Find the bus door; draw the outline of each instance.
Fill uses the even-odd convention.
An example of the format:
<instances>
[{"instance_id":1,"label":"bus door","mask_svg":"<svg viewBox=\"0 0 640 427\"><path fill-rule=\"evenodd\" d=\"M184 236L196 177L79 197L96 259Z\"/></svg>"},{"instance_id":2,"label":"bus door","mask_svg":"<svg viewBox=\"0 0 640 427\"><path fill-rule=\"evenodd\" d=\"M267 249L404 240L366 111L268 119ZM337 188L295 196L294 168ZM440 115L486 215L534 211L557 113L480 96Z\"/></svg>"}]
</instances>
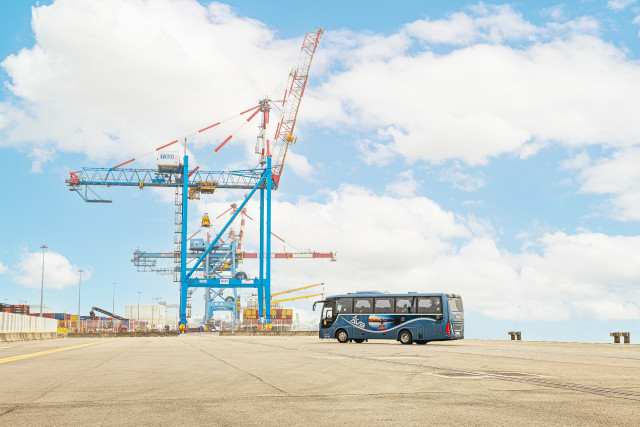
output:
<instances>
[{"instance_id":1,"label":"bus door","mask_svg":"<svg viewBox=\"0 0 640 427\"><path fill-rule=\"evenodd\" d=\"M327 338L333 338L333 335L330 331L334 323L337 316L335 308L335 302L330 300L324 302L322 313L321 322L320 335Z\"/></svg>"},{"instance_id":2,"label":"bus door","mask_svg":"<svg viewBox=\"0 0 640 427\"><path fill-rule=\"evenodd\" d=\"M439 296L419 296L417 299L417 314L421 316L421 321L419 322L418 337L413 339L429 341L443 338L443 311L442 298Z\"/></svg>"}]
</instances>

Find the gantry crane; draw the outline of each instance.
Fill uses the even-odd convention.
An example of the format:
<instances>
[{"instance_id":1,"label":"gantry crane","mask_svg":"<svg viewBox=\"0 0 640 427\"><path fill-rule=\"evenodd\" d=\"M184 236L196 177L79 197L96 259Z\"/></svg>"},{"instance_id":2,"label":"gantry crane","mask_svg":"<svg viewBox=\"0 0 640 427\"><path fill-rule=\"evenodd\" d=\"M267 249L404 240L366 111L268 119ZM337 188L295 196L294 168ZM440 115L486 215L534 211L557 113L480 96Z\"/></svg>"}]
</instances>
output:
<instances>
[{"instance_id":1,"label":"gantry crane","mask_svg":"<svg viewBox=\"0 0 640 427\"><path fill-rule=\"evenodd\" d=\"M267 134L271 105L277 102L268 98L261 99L258 105L243 111L239 116L253 112L245 121L249 122L257 115L262 112L262 119L256 145L256 151L260 156L258 165L252 169L229 171L200 171L199 165L190 170L187 152L187 138L218 126L222 121L210 125L184 138L184 151L181 163L179 153L165 151L169 147L176 146L180 138L165 144L146 154L158 153L158 169L131 169L122 167L136 160L135 157L110 168L83 168L79 171L71 172L66 184L86 202L106 203L111 201L102 198L93 190L92 186L115 186L144 188L149 187L166 187L176 189L174 261L180 266L179 276L180 288L180 316L179 327L183 332L186 327L186 309L189 289L198 287L209 288L257 288L260 302L259 309L266 319L266 324L270 327L271 275L270 255L271 251L271 191L278 188L284 163L289 146L297 140L293 135L301 100L305 90L313 56L324 30L321 28L305 35L297 65L289 74L288 84L282 103L282 113L272 142ZM201 277L202 263L218 243L222 235L256 192L260 193L260 216L259 277L254 279ZM193 265L187 269L187 223L189 194L193 199L196 195L211 193L217 189L239 189L250 190L239 207ZM230 135L215 148L216 153L234 137ZM264 298L267 309L261 304Z\"/></svg>"},{"instance_id":2,"label":"gantry crane","mask_svg":"<svg viewBox=\"0 0 640 427\"><path fill-rule=\"evenodd\" d=\"M239 265L245 259L258 259L259 253L241 251L245 220L245 216L253 221L244 208L241 213L242 218L239 233L230 228L226 241L215 246L198 271L203 271L205 277L236 278L246 278L246 273L239 271ZM233 288L233 296L227 296L223 298L223 289L205 288L205 322L209 320L215 311L232 311L234 324L238 321L239 305L237 289ZM173 274L176 267L169 268L160 261L173 258L173 253L163 252L146 252L136 249L132 261L139 271L147 271L159 274ZM332 261L336 261L336 254L331 252L299 251L297 252L275 252L270 255L272 259L328 259ZM187 258L188 263L199 257L209 241L209 232L206 240L192 238L202 230L199 230L188 239L190 243ZM218 219L230 212L234 214L237 209L237 203L232 203L230 208L215 218ZM190 306L191 289L188 295L187 312L190 313ZM272 232L273 236L286 243L284 239ZM291 292L305 288L291 290ZM204 216L209 219L208 214ZM271 296L279 295L283 292ZM280 301L271 301L275 303Z\"/></svg>"}]
</instances>

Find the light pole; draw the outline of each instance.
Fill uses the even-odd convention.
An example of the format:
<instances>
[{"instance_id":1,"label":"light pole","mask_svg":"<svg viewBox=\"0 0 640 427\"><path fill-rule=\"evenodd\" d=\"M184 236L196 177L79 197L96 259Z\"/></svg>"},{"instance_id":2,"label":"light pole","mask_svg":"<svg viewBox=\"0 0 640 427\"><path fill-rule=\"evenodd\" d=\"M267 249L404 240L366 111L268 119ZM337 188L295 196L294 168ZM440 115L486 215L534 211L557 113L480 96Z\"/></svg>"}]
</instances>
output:
<instances>
[{"instance_id":1,"label":"light pole","mask_svg":"<svg viewBox=\"0 0 640 427\"><path fill-rule=\"evenodd\" d=\"M43 313L43 295L44 275L44 255L45 251L48 247L46 245L42 245L40 248L42 249L42 272L41 291L40 312L40 317L42 317Z\"/></svg>"},{"instance_id":2,"label":"light pole","mask_svg":"<svg viewBox=\"0 0 640 427\"><path fill-rule=\"evenodd\" d=\"M115 292L116 284L117 283L113 282L113 292L112 309L112 314L115 314Z\"/></svg>"},{"instance_id":3,"label":"light pole","mask_svg":"<svg viewBox=\"0 0 640 427\"><path fill-rule=\"evenodd\" d=\"M138 301L137 316L137 320L139 323L140 319L139 313L140 305L140 297L141 291L138 291L139 296Z\"/></svg>"},{"instance_id":4,"label":"light pole","mask_svg":"<svg viewBox=\"0 0 640 427\"><path fill-rule=\"evenodd\" d=\"M78 307L78 323L77 321L78 331L80 328L80 313L81 293L81 279L83 270L82 269L78 269L79 275L79 288Z\"/></svg>"}]
</instances>

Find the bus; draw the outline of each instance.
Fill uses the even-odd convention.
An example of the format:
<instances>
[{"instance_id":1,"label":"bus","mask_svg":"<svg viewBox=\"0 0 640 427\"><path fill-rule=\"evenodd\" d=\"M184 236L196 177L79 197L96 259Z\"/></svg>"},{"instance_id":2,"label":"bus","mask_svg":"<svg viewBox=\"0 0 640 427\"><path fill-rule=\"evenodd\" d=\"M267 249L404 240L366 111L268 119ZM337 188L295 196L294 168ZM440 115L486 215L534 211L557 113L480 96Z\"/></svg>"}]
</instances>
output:
<instances>
[{"instance_id":1,"label":"bus","mask_svg":"<svg viewBox=\"0 0 640 427\"><path fill-rule=\"evenodd\" d=\"M343 295L330 296L313 304L314 312L317 304L323 304L322 313L320 320L319 339L335 339L341 343L353 342L360 343L370 339L392 339L404 344L425 344L430 341L464 339L464 316L462 298L458 294L432 293L419 293L393 294L378 292L356 292Z\"/></svg>"}]
</instances>

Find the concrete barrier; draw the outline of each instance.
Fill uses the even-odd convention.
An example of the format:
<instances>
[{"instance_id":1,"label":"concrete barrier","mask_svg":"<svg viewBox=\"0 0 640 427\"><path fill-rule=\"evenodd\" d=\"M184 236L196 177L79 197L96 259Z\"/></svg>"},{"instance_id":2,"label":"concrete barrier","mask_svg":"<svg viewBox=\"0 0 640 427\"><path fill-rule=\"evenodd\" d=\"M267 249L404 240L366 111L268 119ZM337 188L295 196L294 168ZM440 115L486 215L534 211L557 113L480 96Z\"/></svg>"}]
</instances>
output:
<instances>
[{"instance_id":1,"label":"concrete barrier","mask_svg":"<svg viewBox=\"0 0 640 427\"><path fill-rule=\"evenodd\" d=\"M49 339L58 338L59 336L57 332L42 332L38 333L0 333L0 342L8 342L19 341L34 340Z\"/></svg>"},{"instance_id":2,"label":"concrete barrier","mask_svg":"<svg viewBox=\"0 0 640 427\"><path fill-rule=\"evenodd\" d=\"M511 336L511 340L521 340L521 332L519 331L511 331L507 334Z\"/></svg>"},{"instance_id":3,"label":"concrete barrier","mask_svg":"<svg viewBox=\"0 0 640 427\"><path fill-rule=\"evenodd\" d=\"M630 333L628 332L612 332L611 331L610 336L614 337L614 343L620 343L620 338L623 337L625 345L630 343Z\"/></svg>"},{"instance_id":4,"label":"concrete barrier","mask_svg":"<svg viewBox=\"0 0 640 427\"><path fill-rule=\"evenodd\" d=\"M58 336L57 331L57 319L44 318L20 314L0 312L0 341L4 342L13 341L35 340L55 338Z\"/></svg>"}]
</instances>

